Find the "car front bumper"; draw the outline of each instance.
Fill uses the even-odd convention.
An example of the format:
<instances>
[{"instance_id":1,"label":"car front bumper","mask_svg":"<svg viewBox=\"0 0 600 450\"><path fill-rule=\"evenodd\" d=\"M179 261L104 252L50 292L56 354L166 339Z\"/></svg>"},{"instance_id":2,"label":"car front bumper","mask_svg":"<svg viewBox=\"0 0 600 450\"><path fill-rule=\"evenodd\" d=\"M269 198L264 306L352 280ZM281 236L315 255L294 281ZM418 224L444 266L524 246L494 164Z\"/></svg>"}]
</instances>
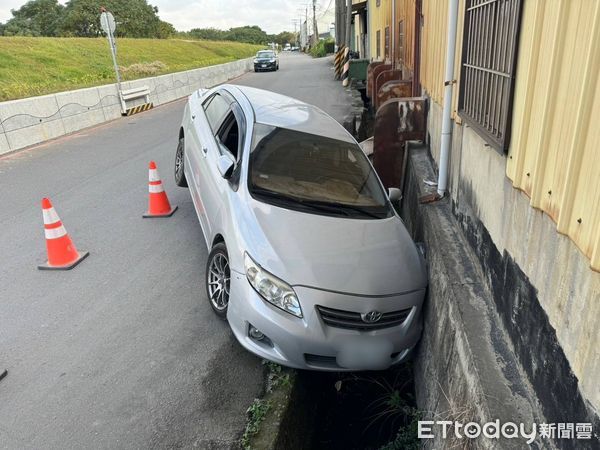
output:
<instances>
[{"instance_id":1,"label":"car front bumper","mask_svg":"<svg viewBox=\"0 0 600 450\"><path fill-rule=\"evenodd\" d=\"M260 297L249 284L244 274L231 271L230 296L227 318L234 334L242 346L258 356L285 366L301 369L332 371L378 370L406 361L420 338L422 330L422 305L425 293L424 289L405 294L388 297L364 297L335 293L304 287L294 287L303 310L303 318L298 318L269 304ZM410 312L401 325L370 331L362 331L335 327L325 324L317 305L353 312L365 313L375 310L383 313L411 308ZM369 361L353 364L341 356L353 351L354 346L371 349L382 354L382 359L371 367ZM256 340L248 334L251 326L261 331L269 339Z\"/></svg>"},{"instance_id":2,"label":"car front bumper","mask_svg":"<svg viewBox=\"0 0 600 450\"><path fill-rule=\"evenodd\" d=\"M254 69L258 71L265 70L275 70L278 63L274 62L260 62L258 63L254 63Z\"/></svg>"}]
</instances>

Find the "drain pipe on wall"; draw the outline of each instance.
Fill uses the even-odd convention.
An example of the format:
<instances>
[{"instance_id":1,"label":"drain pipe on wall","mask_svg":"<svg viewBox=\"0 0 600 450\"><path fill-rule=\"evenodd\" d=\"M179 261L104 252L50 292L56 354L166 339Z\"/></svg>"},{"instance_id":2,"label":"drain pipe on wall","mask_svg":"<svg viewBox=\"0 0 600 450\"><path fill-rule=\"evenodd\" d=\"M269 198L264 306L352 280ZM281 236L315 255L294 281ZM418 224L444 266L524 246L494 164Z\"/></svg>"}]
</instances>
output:
<instances>
[{"instance_id":1,"label":"drain pipe on wall","mask_svg":"<svg viewBox=\"0 0 600 450\"><path fill-rule=\"evenodd\" d=\"M444 90L443 111L440 158L439 167L438 190L438 196L443 197L447 191L449 164L449 158L452 140L452 117L451 119L453 85L456 81L454 78L454 70L455 54L459 0L449 0L447 42L444 85Z\"/></svg>"}]
</instances>

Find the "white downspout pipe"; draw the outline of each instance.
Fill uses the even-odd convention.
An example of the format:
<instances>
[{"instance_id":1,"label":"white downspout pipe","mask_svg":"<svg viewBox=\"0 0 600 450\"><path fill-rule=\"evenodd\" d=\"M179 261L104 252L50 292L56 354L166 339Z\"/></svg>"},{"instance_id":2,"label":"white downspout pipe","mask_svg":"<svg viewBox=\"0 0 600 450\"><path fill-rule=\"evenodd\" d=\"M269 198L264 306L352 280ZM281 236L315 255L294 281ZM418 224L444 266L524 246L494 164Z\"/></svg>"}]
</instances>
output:
<instances>
[{"instance_id":1,"label":"white downspout pipe","mask_svg":"<svg viewBox=\"0 0 600 450\"><path fill-rule=\"evenodd\" d=\"M452 98L454 79L454 71L458 10L459 0L449 0L448 18L447 43L444 85L443 115L442 120L441 146L439 167L438 192L439 196L444 196L447 190L448 182L449 158L452 140L452 121L451 117L452 107Z\"/></svg>"}]
</instances>

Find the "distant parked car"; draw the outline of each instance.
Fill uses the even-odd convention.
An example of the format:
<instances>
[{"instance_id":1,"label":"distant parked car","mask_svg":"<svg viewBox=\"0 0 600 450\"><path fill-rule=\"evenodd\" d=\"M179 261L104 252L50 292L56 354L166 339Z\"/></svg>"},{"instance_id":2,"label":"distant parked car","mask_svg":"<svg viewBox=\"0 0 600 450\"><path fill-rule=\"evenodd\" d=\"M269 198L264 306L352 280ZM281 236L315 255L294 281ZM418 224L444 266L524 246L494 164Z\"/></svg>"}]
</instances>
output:
<instances>
[{"instance_id":1,"label":"distant parked car","mask_svg":"<svg viewBox=\"0 0 600 450\"><path fill-rule=\"evenodd\" d=\"M254 72L272 70L277 71L279 68L279 59L276 53L272 50L262 50L256 53L254 60Z\"/></svg>"},{"instance_id":2,"label":"distant parked car","mask_svg":"<svg viewBox=\"0 0 600 450\"><path fill-rule=\"evenodd\" d=\"M224 85L208 90L199 90L190 96L184 111L175 161L175 180L178 186L188 186L209 253L205 271L206 295L216 315L227 319L236 338L245 348L261 357L290 367L318 370L341 370L384 369L405 360L420 338L422 327L422 306L428 281L426 265L423 253L412 240L391 203L401 197L398 189L385 190L369 161L353 137L337 122L317 107L267 91L241 86Z\"/></svg>"}]
</instances>

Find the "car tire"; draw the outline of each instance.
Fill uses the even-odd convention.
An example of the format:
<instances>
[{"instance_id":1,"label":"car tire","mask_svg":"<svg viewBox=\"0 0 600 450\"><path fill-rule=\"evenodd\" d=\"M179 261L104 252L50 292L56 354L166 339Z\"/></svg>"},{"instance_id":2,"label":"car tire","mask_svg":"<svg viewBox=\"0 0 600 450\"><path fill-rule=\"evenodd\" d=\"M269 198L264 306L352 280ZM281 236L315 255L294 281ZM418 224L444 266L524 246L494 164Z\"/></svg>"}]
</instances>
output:
<instances>
[{"instance_id":1,"label":"car tire","mask_svg":"<svg viewBox=\"0 0 600 450\"><path fill-rule=\"evenodd\" d=\"M220 242L213 247L208 257L206 268L205 281L207 297L212 308L216 315L221 319L226 320L229 298L230 274L228 253L224 243Z\"/></svg>"},{"instance_id":2,"label":"car tire","mask_svg":"<svg viewBox=\"0 0 600 450\"><path fill-rule=\"evenodd\" d=\"M259 71L258 70L257 68L254 68L254 71L255 73Z\"/></svg>"},{"instance_id":3,"label":"car tire","mask_svg":"<svg viewBox=\"0 0 600 450\"><path fill-rule=\"evenodd\" d=\"M185 146L184 137L182 136L179 140L176 152L174 172L175 180L176 185L182 187L188 187L188 186L184 171L184 154Z\"/></svg>"}]
</instances>

